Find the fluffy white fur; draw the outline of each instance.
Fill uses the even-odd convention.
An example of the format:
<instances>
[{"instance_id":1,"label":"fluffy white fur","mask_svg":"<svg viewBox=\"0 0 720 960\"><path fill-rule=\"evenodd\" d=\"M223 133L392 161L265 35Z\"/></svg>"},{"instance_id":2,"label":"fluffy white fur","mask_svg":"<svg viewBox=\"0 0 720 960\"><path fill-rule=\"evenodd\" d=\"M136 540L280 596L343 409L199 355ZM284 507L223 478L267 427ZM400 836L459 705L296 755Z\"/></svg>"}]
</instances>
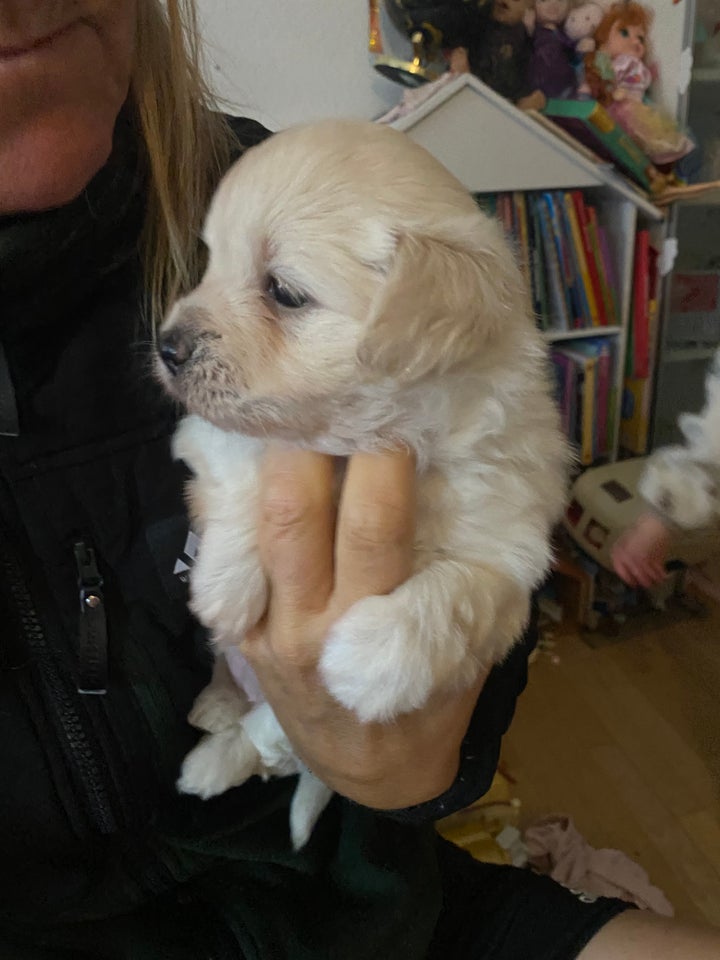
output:
<instances>
[{"instance_id":1,"label":"fluffy white fur","mask_svg":"<svg viewBox=\"0 0 720 960\"><path fill-rule=\"evenodd\" d=\"M169 390L192 413L179 427L174 452L194 469L190 503L202 542L191 582L192 609L210 629L218 656L233 648L264 611L267 594L254 534L259 462L268 437L339 456L405 443L416 453L418 498L415 574L390 595L364 598L333 626L319 669L330 693L363 721L386 720L421 706L434 688L459 688L473 681L480 666L501 661L526 626L530 594L549 568L551 528L563 508L568 457L549 386L546 350L534 324L519 270L497 224L480 211L466 191L435 159L400 132L370 123L328 121L287 130L248 152L226 176L212 203L205 230L210 262L201 284L175 306L161 330L160 347L181 343L184 363L161 374ZM302 774L290 814L293 843L304 843L330 794L297 760L267 704L250 705L220 668L190 718L209 733L185 761L179 788L207 797L251 776ZM275 295L278 285L295 293L299 306L282 305Z\"/></svg>"},{"instance_id":2,"label":"fluffy white fur","mask_svg":"<svg viewBox=\"0 0 720 960\"><path fill-rule=\"evenodd\" d=\"M707 527L720 518L720 349L716 354L706 377L706 403L699 414L683 414L678 421L685 439L684 445L671 446L660 450L650 458L640 482L640 493L664 518L681 529L689 530Z\"/></svg>"}]
</instances>

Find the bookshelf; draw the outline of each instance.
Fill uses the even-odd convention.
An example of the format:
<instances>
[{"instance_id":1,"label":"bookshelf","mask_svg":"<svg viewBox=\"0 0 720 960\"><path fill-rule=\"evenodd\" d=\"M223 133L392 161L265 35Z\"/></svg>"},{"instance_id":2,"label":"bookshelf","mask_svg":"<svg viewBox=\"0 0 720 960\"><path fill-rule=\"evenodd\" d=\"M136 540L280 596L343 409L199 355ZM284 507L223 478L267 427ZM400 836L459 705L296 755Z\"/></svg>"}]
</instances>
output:
<instances>
[{"instance_id":1,"label":"bookshelf","mask_svg":"<svg viewBox=\"0 0 720 960\"><path fill-rule=\"evenodd\" d=\"M631 310L636 236L640 228L648 229L654 246L662 247L666 215L646 195L605 163L564 135L547 118L521 111L469 73L445 83L418 108L392 123L438 158L473 194L527 193L580 190L597 211L598 222L607 235L616 287L617 324L579 329L545 330L544 336L549 345L570 345L599 336L613 340L614 354L611 415L612 435L608 438L606 459L614 460L618 458L623 385Z\"/></svg>"}]
</instances>

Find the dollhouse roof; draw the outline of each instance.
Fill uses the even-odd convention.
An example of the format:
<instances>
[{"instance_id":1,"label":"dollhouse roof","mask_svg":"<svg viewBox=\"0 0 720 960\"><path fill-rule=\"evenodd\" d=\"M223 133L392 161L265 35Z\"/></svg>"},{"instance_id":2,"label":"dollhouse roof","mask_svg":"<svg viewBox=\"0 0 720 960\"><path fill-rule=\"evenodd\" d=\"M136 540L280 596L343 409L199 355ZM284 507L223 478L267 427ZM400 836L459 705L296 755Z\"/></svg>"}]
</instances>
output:
<instances>
[{"instance_id":1,"label":"dollhouse roof","mask_svg":"<svg viewBox=\"0 0 720 960\"><path fill-rule=\"evenodd\" d=\"M594 187L631 201L651 219L662 220L663 214L640 190L616 172L612 166L596 157L541 114L522 111L470 74L462 74L440 86L427 100L392 124L430 151L472 192L501 192L505 191Z\"/></svg>"}]
</instances>

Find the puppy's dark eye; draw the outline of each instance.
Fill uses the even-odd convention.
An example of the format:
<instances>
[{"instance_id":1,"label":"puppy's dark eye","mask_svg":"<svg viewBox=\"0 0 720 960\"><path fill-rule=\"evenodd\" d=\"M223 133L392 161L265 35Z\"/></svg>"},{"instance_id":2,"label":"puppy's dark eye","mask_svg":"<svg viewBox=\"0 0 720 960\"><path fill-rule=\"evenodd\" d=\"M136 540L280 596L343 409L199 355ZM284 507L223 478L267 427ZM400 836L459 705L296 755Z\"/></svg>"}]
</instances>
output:
<instances>
[{"instance_id":1,"label":"puppy's dark eye","mask_svg":"<svg viewBox=\"0 0 720 960\"><path fill-rule=\"evenodd\" d=\"M270 275L267 282L267 291L270 296L274 300L281 306L293 309L301 308L309 303L309 297L299 291L287 286L275 277Z\"/></svg>"}]
</instances>

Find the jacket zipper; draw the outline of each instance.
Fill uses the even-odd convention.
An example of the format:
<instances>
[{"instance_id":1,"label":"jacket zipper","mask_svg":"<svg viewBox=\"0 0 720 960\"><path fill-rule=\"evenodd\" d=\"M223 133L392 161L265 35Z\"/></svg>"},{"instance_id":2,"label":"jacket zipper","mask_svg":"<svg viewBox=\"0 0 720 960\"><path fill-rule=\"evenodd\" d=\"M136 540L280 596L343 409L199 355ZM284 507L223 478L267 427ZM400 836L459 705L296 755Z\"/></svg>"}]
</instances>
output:
<instances>
[{"instance_id":1,"label":"jacket zipper","mask_svg":"<svg viewBox=\"0 0 720 960\"><path fill-rule=\"evenodd\" d=\"M81 541L73 545L78 579L79 601L80 605L78 647L78 692L85 695L102 695L107 693L107 674L108 670L107 653L108 640L103 589L104 581L98 569L93 548Z\"/></svg>"},{"instance_id":2,"label":"jacket zipper","mask_svg":"<svg viewBox=\"0 0 720 960\"><path fill-rule=\"evenodd\" d=\"M62 678L54 656L47 642L43 628L25 579L19 559L11 547L8 528L4 523L0 529L0 569L8 591L9 599L16 611L23 641L38 669L45 695L44 700L62 740L61 746L71 763L84 794L88 812L95 827L103 834L110 834L118 828L111 808L107 788L101 775L98 760L89 742L66 682Z\"/></svg>"}]
</instances>

